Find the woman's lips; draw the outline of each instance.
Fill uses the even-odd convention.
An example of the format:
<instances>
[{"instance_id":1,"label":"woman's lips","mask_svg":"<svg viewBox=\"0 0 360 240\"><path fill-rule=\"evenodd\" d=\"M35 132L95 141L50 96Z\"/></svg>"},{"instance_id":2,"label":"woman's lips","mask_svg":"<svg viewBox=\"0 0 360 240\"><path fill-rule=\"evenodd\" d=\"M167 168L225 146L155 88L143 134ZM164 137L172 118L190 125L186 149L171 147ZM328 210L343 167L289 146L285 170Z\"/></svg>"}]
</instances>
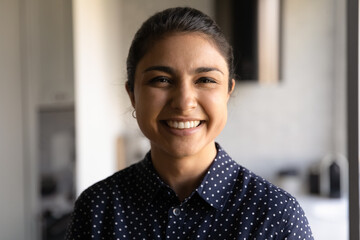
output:
<instances>
[{"instance_id":1,"label":"woman's lips","mask_svg":"<svg viewBox=\"0 0 360 240\"><path fill-rule=\"evenodd\" d=\"M169 127L177 129L189 129L198 127L201 123L202 122L198 120L190 121L179 121L170 120L166 121L166 123Z\"/></svg>"}]
</instances>

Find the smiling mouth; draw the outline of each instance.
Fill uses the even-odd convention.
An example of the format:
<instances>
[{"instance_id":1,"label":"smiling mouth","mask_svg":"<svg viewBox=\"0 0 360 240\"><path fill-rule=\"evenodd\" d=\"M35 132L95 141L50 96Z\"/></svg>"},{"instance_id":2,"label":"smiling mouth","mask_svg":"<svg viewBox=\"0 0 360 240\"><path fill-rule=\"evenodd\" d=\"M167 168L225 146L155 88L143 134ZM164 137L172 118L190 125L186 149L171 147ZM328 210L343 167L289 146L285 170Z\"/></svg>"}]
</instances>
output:
<instances>
[{"instance_id":1,"label":"smiling mouth","mask_svg":"<svg viewBox=\"0 0 360 240\"><path fill-rule=\"evenodd\" d=\"M202 122L202 121L197 120L195 121L166 121L166 123L169 127L177 129L186 129L195 128L199 126Z\"/></svg>"}]
</instances>

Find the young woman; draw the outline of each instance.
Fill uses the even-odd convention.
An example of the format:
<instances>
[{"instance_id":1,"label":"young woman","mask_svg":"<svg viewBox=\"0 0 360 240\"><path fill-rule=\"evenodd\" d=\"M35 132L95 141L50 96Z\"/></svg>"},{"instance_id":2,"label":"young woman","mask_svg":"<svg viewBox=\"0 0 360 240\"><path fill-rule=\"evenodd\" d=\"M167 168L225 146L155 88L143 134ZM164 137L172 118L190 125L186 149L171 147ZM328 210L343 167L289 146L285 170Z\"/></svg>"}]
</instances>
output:
<instances>
[{"instance_id":1,"label":"young woman","mask_svg":"<svg viewBox=\"0 0 360 240\"><path fill-rule=\"evenodd\" d=\"M214 140L224 128L227 118L227 103L235 85L234 79L232 50L221 31L212 19L197 10L189 8L171 8L158 13L145 21L134 37L129 53L127 63L128 81L125 85L134 109L134 114L141 130L151 143L151 149L142 161L92 186L82 193L77 200L66 239L313 239L311 231L303 211L297 202L291 195L252 173L232 160L224 150Z\"/></svg>"}]
</instances>

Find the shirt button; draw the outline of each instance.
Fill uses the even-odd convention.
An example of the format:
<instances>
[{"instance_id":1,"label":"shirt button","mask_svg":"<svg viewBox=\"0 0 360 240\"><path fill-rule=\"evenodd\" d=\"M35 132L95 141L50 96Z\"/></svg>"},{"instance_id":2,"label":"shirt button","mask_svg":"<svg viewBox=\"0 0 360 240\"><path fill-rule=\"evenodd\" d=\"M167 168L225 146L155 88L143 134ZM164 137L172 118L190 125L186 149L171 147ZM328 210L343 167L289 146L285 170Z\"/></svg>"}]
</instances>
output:
<instances>
[{"instance_id":1,"label":"shirt button","mask_svg":"<svg viewBox=\"0 0 360 240\"><path fill-rule=\"evenodd\" d=\"M179 216L180 214L180 209L179 208L175 208L173 209L173 213L175 216Z\"/></svg>"}]
</instances>

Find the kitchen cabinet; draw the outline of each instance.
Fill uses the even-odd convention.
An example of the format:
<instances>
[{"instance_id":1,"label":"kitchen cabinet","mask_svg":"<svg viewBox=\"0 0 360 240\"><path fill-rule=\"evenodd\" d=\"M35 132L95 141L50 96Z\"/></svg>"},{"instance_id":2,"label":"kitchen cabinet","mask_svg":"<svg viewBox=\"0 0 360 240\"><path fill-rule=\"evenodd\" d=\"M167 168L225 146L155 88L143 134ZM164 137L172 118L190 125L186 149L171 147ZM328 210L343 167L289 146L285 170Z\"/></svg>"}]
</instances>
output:
<instances>
[{"instance_id":1,"label":"kitchen cabinet","mask_svg":"<svg viewBox=\"0 0 360 240\"><path fill-rule=\"evenodd\" d=\"M72 4L70 0L58 1L38 0L38 19L39 45L38 61L39 71L39 87L38 91L39 95L39 105L43 107L69 105L73 105L74 101L73 51L72 24Z\"/></svg>"}]
</instances>

